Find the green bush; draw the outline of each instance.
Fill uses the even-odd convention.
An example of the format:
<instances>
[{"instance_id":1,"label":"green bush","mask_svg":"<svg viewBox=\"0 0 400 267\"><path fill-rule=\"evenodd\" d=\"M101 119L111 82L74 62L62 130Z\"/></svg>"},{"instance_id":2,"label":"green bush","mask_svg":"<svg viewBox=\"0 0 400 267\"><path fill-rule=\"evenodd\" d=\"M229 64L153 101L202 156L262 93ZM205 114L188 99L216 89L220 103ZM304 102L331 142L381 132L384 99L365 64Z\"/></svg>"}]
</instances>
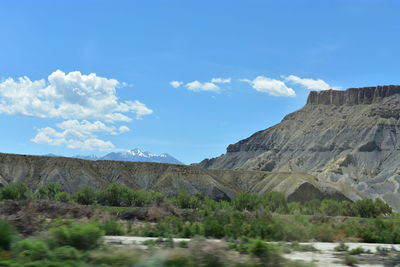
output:
<instances>
[{"instance_id":1,"label":"green bush","mask_svg":"<svg viewBox=\"0 0 400 267\"><path fill-rule=\"evenodd\" d=\"M50 250L48 245L44 240L36 239L25 239L18 242L14 245L12 249L13 253L18 257L16 258L26 261L35 261L44 259L48 257L49 256L49 252Z\"/></svg>"},{"instance_id":2,"label":"green bush","mask_svg":"<svg viewBox=\"0 0 400 267\"><path fill-rule=\"evenodd\" d=\"M106 235L119 236L124 235L125 233L125 231L123 225L117 221L112 219L107 221L101 222L99 224L100 229L103 230Z\"/></svg>"},{"instance_id":3,"label":"green bush","mask_svg":"<svg viewBox=\"0 0 400 267\"><path fill-rule=\"evenodd\" d=\"M205 218L203 223L204 227L204 233L206 237L208 237L221 238L225 236L224 226L217 220L213 218Z\"/></svg>"},{"instance_id":4,"label":"green bush","mask_svg":"<svg viewBox=\"0 0 400 267\"><path fill-rule=\"evenodd\" d=\"M262 202L260 197L258 195L246 193L240 193L233 198L232 203L233 207L240 211L246 210L250 211L257 210L260 206Z\"/></svg>"},{"instance_id":5,"label":"green bush","mask_svg":"<svg viewBox=\"0 0 400 267\"><path fill-rule=\"evenodd\" d=\"M375 218L379 216L380 215L388 215L392 213L392 210L389 205L382 201L382 200L378 198L376 199L367 199L359 200L354 203L354 207L356 211L358 216L368 218Z\"/></svg>"},{"instance_id":6,"label":"green bush","mask_svg":"<svg viewBox=\"0 0 400 267\"><path fill-rule=\"evenodd\" d=\"M73 224L50 229L52 240L56 245L61 246L70 246L80 250L88 250L93 249L99 246L101 242L101 238L103 237L104 233L97 225L92 223L83 225L77 223Z\"/></svg>"},{"instance_id":7,"label":"green bush","mask_svg":"<svg viewBox=\"0 0 400 267\"><path fill-rule=\"evenodd\" d=\"M341 243L335 247L334 250L340 252L348 251L349 247L349 245L348 247L345 243Z\"/></svg>"},{"instance_id":8,"label":"green bush","mask_svg":"<svg viewBox=\"0 0 400 267\"><path fill-rule=\"evenodd\" d=\"M5 186L0 189L0 199L7 200L23 200L31 198L31 193L26 184L22 183L15 183L13 184L9 184Z\"/></svg>"},{"instance_id":9,"label":"green bush","mask_svg":"<svg viewBox=\"0 0 400 267\"><path fill-rule=\"evenodd\" d=\"M165 261L164 266L169 267L183 267L181 266L193 267L198 266L193 258L190 254L181 252L182 253L170 253Z\"/></svg>"},{"instance_id":10,"label":"green bush","mask_svg":"<svg viewBox=\"0 0 400 267\"><path fill-rule=\"evenodd\" d=\"M195 209L200 207L200 203L201 203L198 197L196 196L191 195L185 191L181 190L178 190L177 194L172 198L171 197L171 202L176 206L179 208L186 209Z\"/></svg>"},{"instance_id":11,"label":"green bush","mask_svg":"<svg viewBox=\"0 0 400 267\"><path fill-rule=\"evenodd\" d=\"M361 247L356 247L358 248L354 248L349 251L349 255L357 255L365 253L365 250Z\"/></svg>"},{"instance_id":12,"label":"green bush","mask_svg":"<svg viewBox=\"0 0 400 267\"><path fill-rule=\"evenodd\" d=\"M348 255L346 255L343 262L345 265L352 266L357 266L355 265L359 263L359 260L356 258L352 256Z\"/></svg>"},{"instance_id":13,"label":"green bush","mask_svg":"<svg viewBox=\"0 0 400 267\"><path fill-rule=\"evenodd\" d=\"M263 241L258 239L252 241L251 242L248 246L248 253L260 259L261 263L265 266L281 266L284 261L283 257L280 254L279 250L277 246Z\"/></svg>"},{"instance_id":14,"label":"green bush","mask_svg":"<svg viewBox=\"0 0 400 267\"><path fill-rule=\"evenodd\" d=\"M110 184L99 193L98 200L99 204L106 206L125 206L129 190L130 189L126 187L118 184Z\"/></svg>"},{"instance_id":15,"label":"green bush","mask_svg":"<svg viewBox=\"0 0 400 267\"><path fill-rule=\"evenodd\" d=\"M86 186L81 189L74 195L74 199L78 204L85 205L92 205L96 203L98 193L97 192L94 188Z\"/></svg>"},{"instance_id":16,"label":"green bush","mask_svg":"<svg viewBox=\"0 0 400 267\"><path fill-rule=\"evenodd\" d=\"M37 199L56 200L56 195L61 192L61 185L59 184L48 184L39 188L35 196L36 196Z\"/></svg>"},{"instance_id":17,"label":"green bush","mask_svg":"<svg viewBox=\"0 0 400 267\"><path fill-rule=\"evenodd\" d=\"M400 244L400 224L397 223L397 221L385 221L377 217L372 223L365 227L360 228L358 234L365 242L378 243L385 243Z\"/></svg>"},{"instance_id":18,"label":"green bush","mask_svg":"<svg viewBox=\"0 0 400 267\"><path fill-rule=\"evenodd\" d=\"M262 202L263 206L264 206L272 212L284 213L285 214L289 212L289 211L285 195L283 193L279 192L266 192L262 197Z\"/></svg>"},{"instance_id":19,"label":"green bush","mask_svg":"<svg viewBox=\"0 0 400 267\"><path fill-rule=\"evenodd\" d=\"M127 191L126 196L123 202L123 205L126 206L143 207L150 204L155 203L159 204L163 202L164 196L163 194L156 192L149 191L143 190L137 189L139 190L130 189L128 190Z\"/></svg>"},{"instance_id":20,"label":"green bush","mask_svg":"<svg viewBox=\"0 0 400 267\"><path fill-rule=\"evenodd\" d=\"M145 266L163 266L161 265L147 265L143 264L137 265L142 257L141 253L133 249L125 249L121 248L115 249L107 248L109 249L91 251L87 257L87 260L90 264L84 266L103 266L122 267Z\"/></svg>"},{"instance_id":21,"label":"green bush","mask_svg":"<svg viewBox=\"0 0 400 267\"><path fill-rule=\"evenodd\" d=\"M71 201L71 195L69 193L65 192L60 192L55 195L55 200L60 202L67 203Z\"/></svg>"},{"instance_id":22,"label":"green bush","mask_svg":"<svg viewBox=\"0 0 400 267\"><path fill-rule=\"evenodd\" d=\"M15 234L15 232L12 226L8 223L6 221L0 220L0 250L9 250Z\"/></svg>"},{"instance_id":23,"label":"green bush","mask_svg":"<svg viewBox=\"0 0 400 267\"><path fill-rule=\"evenodd\" d=\"M81 252L75 248L70 246L61 246L63 247L58 247L54 249L51 253L51 257L53 260L66 261L71 260L80 261L83 256L82 252Z\"/></svg>"}]
</instances>

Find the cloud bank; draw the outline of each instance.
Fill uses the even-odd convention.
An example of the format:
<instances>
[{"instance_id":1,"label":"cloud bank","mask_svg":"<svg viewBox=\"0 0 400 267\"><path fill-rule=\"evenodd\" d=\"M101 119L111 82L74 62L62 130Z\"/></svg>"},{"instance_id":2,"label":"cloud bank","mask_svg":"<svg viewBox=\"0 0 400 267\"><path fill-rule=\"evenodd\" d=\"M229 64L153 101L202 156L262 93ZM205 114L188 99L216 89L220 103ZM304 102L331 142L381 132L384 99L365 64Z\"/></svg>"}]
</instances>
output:
<instances>
[{"instance_id":1,"label":"cloud bank","mask_svg":"<svg viewBox=\"0 0 400 267\"><path fill-rule=\"evenodd\" d=\"M224 84L229 83L231 82L231 78L212 78L210 82L201 82L197 80L190 82L187 83L183 86L185 86L187 90L191 91L196 92L204 91L219 92L221 88L217 85L217 83ZM172 87L177 88L181 87L184 83L180 81L171 81L170 84Z\"/></svg>"},{"instance_id":2,"label":"cloud bank","mask_svg":"<svg viewBox=\"0 0 400 267\"><path fill-rule=\"evenodd\" d=\"M252 80L246 79L242 79L241 81L249 83L253 88L260 92L267 93L272 96L279 96L292 97L296 96L296 94L294 90L286 85L283 81L278 80L269 78L264 76L257 76L256 78Z\"/></svg>"},{"instance_id":3,"label":"cloud bank","mask_svg":"<svg viewBox=\"0 0 400 267\"><path fill-rule=\"evenodd\" d=\"M117 89L125 84L114 79L110 79L98 76L93 73L85 75L78 71L67 73L57 70L49 75L47 80L43 79L34 81L25 76L17 79L9 78L0 83L0 114L31 116L31 117L64 119L65 121L56 125L62 131L57 131L50 127L39 129L37 135L31 140L37 144L64 145L70 148L78 148L84 150L102 150L115 148L111 142L98 139L95 134L99 132L115 135L129 130L128 126L120 126L117 130L116 126L105 125L121 122L131 122L133 118L140 119L146 115L152 114L152 110L139 101L120 101L116 94Z\"/></svg>"},{"instance_id":4,"label":"cloud bank","mask_svg":"<svg viewBox=\"0 0 400 267\"><path fill-rule=\"evenodd\" d=\"M293 75L290 75L285 78L286 81L295 84L300 85L308 89L313 90L327 90L333 88L329 84L324 81L320 79L301 78L297 76Z\"/></svg>"}]
</instances>

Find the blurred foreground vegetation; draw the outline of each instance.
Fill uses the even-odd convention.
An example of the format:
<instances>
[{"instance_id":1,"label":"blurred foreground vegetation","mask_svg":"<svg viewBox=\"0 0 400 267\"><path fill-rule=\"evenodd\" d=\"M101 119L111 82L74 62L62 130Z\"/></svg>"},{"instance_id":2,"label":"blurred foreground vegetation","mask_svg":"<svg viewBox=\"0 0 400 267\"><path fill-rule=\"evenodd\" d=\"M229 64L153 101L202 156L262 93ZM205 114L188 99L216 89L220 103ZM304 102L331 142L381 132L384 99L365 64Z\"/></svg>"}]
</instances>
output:
<instances>
[{"instance_id":1,"label":"blurred foreground vegetation","mask_svg":"<svg viewBox=\"0 0 400 267\"><path fill-rule=\"evenodd\" d=\"M191 195L183 191L178 191L175 195L167 197L160 193L142 190L135 190L114 183L101 190L85 187L73 195L62 191L58 184L50 184L40 188L35 192L31 192L25 184L11 184L0 189L0 252L0 266L309 266L304 263L287 261L281 256L282 248L264 241L357 241L381 243L400 243L400 218L380 199L368 199L355 202L328 200L313 200L305 203L287 202L283 194L276 192L270 192L260 195L241 193L230 201L216 201L201 195ZM195 238L190 244L170 244L164 249L111 249L103 245L101 239L103 235L122 235L173 238ZM230 245L208 242L201 238L222 239Z\"/></svg>"}]
</instances>

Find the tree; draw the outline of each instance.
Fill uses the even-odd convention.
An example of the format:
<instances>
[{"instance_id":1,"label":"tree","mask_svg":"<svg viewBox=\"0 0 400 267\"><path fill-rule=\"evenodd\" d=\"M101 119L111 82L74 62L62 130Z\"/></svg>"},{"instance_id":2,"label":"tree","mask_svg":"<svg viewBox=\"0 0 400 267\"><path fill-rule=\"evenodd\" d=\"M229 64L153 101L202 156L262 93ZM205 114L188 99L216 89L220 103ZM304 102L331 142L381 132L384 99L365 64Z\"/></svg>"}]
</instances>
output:
<instances>
[{"instance_id":1,"label":"tree","mask_svg":"<svg viewBox=\"0 0 400 267\"><path fill-rule=\"evenodd\" d=\"M200 201L198 198L198 197L191 195L185 191L183 190L178 190L177 194L170 200L178 207L184 209L194 209L199 207L200 205Z\"/></svg>"},{"instance_id":2,"label":"tree","mask_svg":"<svg viewBox=\"0 0 400 267\"><path fill-rule=\"evenodd\" d=\"M233 206L238 210L242 211L245 210L251 211L255 210L259 208L261 204L261 199L258 195L246 193L240 193L234 197L232 201Z\"/></svg>"},{"instance_id":3,"label":"tree","mask_svg":"<svg viewBox=\"0 0 400 267\"><path fill-rule=\"evenodd\" d=\"M262 197L262 202L264 206L268 208L271 212L288 213L288 208L286 198L284 194L280 192L266 192Z\"/></svg>"},{"instance_id":4,"label":"tree","mask_svg":"<svg viewBox=\"0 0 400 267\"><path fill-rule=\"evenodd\" d=\"M100 192L98 197L98 201L101 205L112 206L125 206L124 204L126 203L129 192L129 188L126 187L115 183L109 185Z\"/></svg>"},{"instance_id":5,"label":"tree","mask_svg":"<svg viewBox=\"0 0 400 267\"><path fill-rule=\"evenodd\" d=\"M74 197L75 201L80 204L85 205L91 205L96 203L97 197L98 194L96 190L91 187L87 186L85 187L84 187L75 194Z\"/></svg>"},{"instance_id":6,"label":"tree","mask_svg":"<svg viewBox=\"0 0 400 267\"><path fill-rule=\"evenodd\" d=\"M61 185L59 184L48 184L39 188L36 194L36 197L39 199L55 200L56 199L56 195L61 192Z\"/></svg>"},{"instance_id":7,"label":"tree","mask_svg":"<svg viewBox=\"0 0 400 267\"><path fill-rule=\"evenodd\" d=\"M10 184L5 186L0 189L0 199L9 200L23 200L28 199L31 197L31 193L26 184L22 183L17 183L13 184Z\"/></svg>"}]
</instances>

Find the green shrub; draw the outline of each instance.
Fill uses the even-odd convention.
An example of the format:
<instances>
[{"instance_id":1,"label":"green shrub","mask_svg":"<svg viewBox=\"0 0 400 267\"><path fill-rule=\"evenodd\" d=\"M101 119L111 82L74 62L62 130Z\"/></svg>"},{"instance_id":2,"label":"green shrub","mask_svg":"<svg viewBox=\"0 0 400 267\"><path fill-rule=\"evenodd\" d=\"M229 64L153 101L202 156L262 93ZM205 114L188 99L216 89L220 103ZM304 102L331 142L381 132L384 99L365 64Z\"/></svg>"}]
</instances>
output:
<instances>
[{"instance_id":1,"label":"green shrub","mask_svg":"<svg viewBox=\"0 0 400 267\"><path fill-rule=\"evenodd\" d=\"M26 184L22 183L16 183L14 184L9 184L5 186L0 189L0 199L7 200L23 200L31 198L31 193Z\"/></svg>"},{"instance_id":2,"label":"green shrub","mask_svg":"<svg viewBox=\"0 0 400 267\"><path fill-rule=\"evenodd\" d=\"M392 210L389 205L382 201L382 200L378 198L376 199L367 199L359 200L354 203L354 207L356 211L358 216L368 218L375 218L379 216L380 215L388 215L392 213Z\"/></svg>"},{"instance_id":3,"label":"green shrub","mask_svg":"<svg viewBox=\"0 0 400 267\"><path fill-rule=\"evenodd\" d=\"M81 252L75 248L70 246L61 246L63 247L58 247L54 249L51 253L51 258L54 260L64 261L71 260L80 260L83 256Z\"/></svg>"},{"instance_id":4,"label":"green shrub","mask_svg":"<svg viewBox=\"0 0 400 267\"><path fill-rule=\"evenodd\" d=\"M251 242L248 246L248 253L260 259L261 262L266 266L277 266L281 265L284 261L283 257L280 254L279 250L277 246L263 241L258 239L252 241Z\"/></svg>"},{"instance_id":5,"label":"green shrub","mask_svg":"<svg viewBox=\"0 0 400 267\"><path fill-rule=\"evenodd\" d=\"M105 221L100 223L99 224L100 229L103 230L106 235L119 236L124 235L125 233L125 231L123 225L117 221L112 219L112 220Z\"/></svg>"},{"instance_id":6,"label":"green shrub","mask_svg":"<svg viewBox=\"0 0 400 267\"><path fill-rule=\"evenodd\" d=\"M262 202L263 206L264 206L272 212L284 213L285 214L289 212L289 211L285 195L283 193L279 192L266 192L262 197Z\"/></svg>"},{"instance_id":7,"label":"green shrub","mask_svg":"<svg viewBox=\"0 0 400 267\"><path fill-rule=\"evenodd\" d=\"M259 208L261 204L261 199L258 195L246 193L240 193L233 198L232 203L233 207L240 211L246 210L251 211L255 210Z\"/></svg>"},{"instance_id":8,"label":"green shrub","mask_svg":"<svg viewBox=\"0 0 400 267\"><path fill-rule=\"evenodd\" d=\"M400 225L395 221L385 221L379 218L378 218L373 221L373 223L359 229L357 235L362 238L365 242L376 243L385 243L400 244Z\"/></svg>"},{"instance_id":9,"label":"green shrub","mask_svg":"<svg viewBox=\"0 0 400 267\"><path fill-rule=\"evenodd\" d=\"M137 190L132 189L128 189L124 200L123 203L124 206L128 206L141 207L154 203L158 203L159 204L163 201L164 197L164 195L160 193L156 192L149 191L137 189Z\"/></svg>"},{"instance_id":10,"label":"green shrub","mask_svg":"<svg viewBox=\"0 0 400 267\"><path fill-rule=\"evenodd\" d=\"M110 184L99 193L98 200L99 204L107 206L123 206L126 201L129 190L130 189L126 187L118 184Z\"/></svg>"},{"instance_id":11,"label":"green shrub","mask_svg":"<svg viewBox=\"0 0 400 267\"><path fill-rule=\"evenodd\" d=\"M352 248L349 252L349 255L358 255L366 252L365 251L362 247L358 247L353 249Z\"/></svg>"},{"instance_id":12,"label":"green shrub","mask_svg":"<svg viewBox=\"0 0 400 267\"><path fill-rule=\"evenodd\" d=\"M177 247L184 248L188 248L188 242L186 241L180 241L178 242L177 243Z\"/></svg>"},{"instance_id":13,"label":"green shrub","mask_svg":"<svg viewBox=\"0 0 400 267\"><path fill-rule=\"evenodd\" d=\"M204 233L206 237L208 237L221 238L225 236L224 226L217 220L213 218L205 218L203 223L204 227Z\"/></svg>"},{"instance_id":14,"label":"green shrub","mask_svg":"<svg viewBox=\"0 0 400 267\"><path fill-rule=\"evenodd\" d=\"M15 232L13 228L8 222L1 220L0 221L0 250L9 250L15 234Z\"/></svg>"},{"instance_id":15,"label":"green shrub","mask_svg":"<svg viewBox=\"0 0 400 267\"><path fill-rule=\"evenodd\" d=\"M37 199L56 200L56 195L61 192L61 185L59 184L48 184L39 188L35 196L36 196Z\"/></svg>"},{"instance_id":16,"label":"green shrub","mask_svg":"<svg viewBox=\"0 0 400 267\"><path fill-rule=\"evenodd\" d=\"M93 249L99 246L101 242L101 238L103 237L104 233L97 225L92 223L83 225L77 223L73 224L50 229L52 240L56 245L61 246L70 246L80 250L88 250Z\"/></svg>"},{"instance_id":17,"label":"green shrub","mask_svg":"<svg viewBox=\"0 0 400 267\"><path fill-rule=\"evenodd\" d=\"M199 208L201 203L198 197L196 196L191 195L185 191L181 190L178 190L177 194L172 198L171 197L171 202L176 206L179 208L186 209L192 209Z\"/></svg>"},{"instance_id":18,"label":"green shrub","mask_svg":"<svg viewBox=\"0 0 400 267\"><path fill-rule=\"evenodd\" d=\"M55 195L55 200L61 202L66 203L70 202L71 198L71 195L69 193L65 192L60 192Z\"/></svg>"},{"instance_id":19,"label":"green shrub","mask_svg":"<svg viewBox=\"0 0 400 267\"><path fill-rule=\"evenodd\" d=\"M358 259L352 256L348 255L346 255L344 261L342 262L346 265L351 266L356 266L357 263L359 263Z\"/></svg>"},{"instance_id":20,"label":"green shrub","mask_svg":"<svg viewBox=\"0 0 400 267\"><path fill-rule=\"evenodd\" d=\"M136 265L141 260L142 256L138 251L131 249L127 249L119 248L117 249L112 249L96 250L89 253L88 257L89 266L97 266L128 267L132 267ZM141 264L137 266L161 266L163 265L147 265Z\"/></svg>"},{"instance_id":21,"label":"green shrub","mask_svg":"<svg viewBox=\"0 0 400 267\"><path fill-rule=\"evenodd\" d=\"M181 266L193 267L198 266L193 258L190 254L182 252L178 253L177 252L173 252L168 255L166 260L165 261L164 266L169 267L183 267Z\"/></svg>"},{"instance_id":22,"label":"green shrub","mask_svg":"<svg viewBox=\"0 0 400 267\"><path fill-rule=\"evenodd\" d=\"M98 193L97 192L94 188L86 186L81 189L74 195L74 199L78 204L85 205L92 205L96 203Z\"/></svg>"},{"instance_id":23,"label":"green shrub","mask_svg":"<svg viewBox=\"0 0 400 267\"><path fill-rule=\"evenodd\" d=\"M18 242L14 245L12 249L13 251L19 259L26 261L35 261L44 259L48 257L49 256L49 252L50 250L48 245L44 240L38 239L25 239Z\"/></svg>"},{"instance_id":24,"label":"green shrub","mask_svg":"<svg viewBox=\"0 0 400 267\"><path fill-rule=\"evenodd\" d=\"M341 252L348 251L349 247L349 245L348 247L345 243L341 243L333 249L336 251Z\"/></svg>"}]
</instances>

